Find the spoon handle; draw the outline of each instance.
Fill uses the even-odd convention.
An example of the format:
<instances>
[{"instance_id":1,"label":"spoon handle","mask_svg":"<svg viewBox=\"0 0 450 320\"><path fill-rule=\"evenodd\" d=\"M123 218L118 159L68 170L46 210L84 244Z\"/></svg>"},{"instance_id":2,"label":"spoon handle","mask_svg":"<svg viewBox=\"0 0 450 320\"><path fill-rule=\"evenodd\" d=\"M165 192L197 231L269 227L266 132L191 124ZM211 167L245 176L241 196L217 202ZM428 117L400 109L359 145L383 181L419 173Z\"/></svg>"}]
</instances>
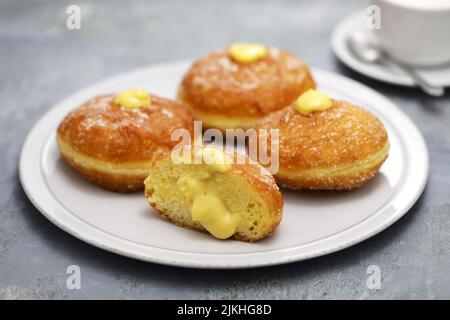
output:
<instances>
[{"instance_id":1,"label":"spoon handle","mask_svg":"<svg viewBox=\"0 0 450 320\"><path fill-rule=\"evenodd\" d=\"M398 66L413 79L416 85L429 95L436 97L440 97L444 95L445 91L444 87L442 86L435 85L431 84L419 74L416 70L409 66L403 64L393 59L390 59Z\"/></svg>"}]
</instances>

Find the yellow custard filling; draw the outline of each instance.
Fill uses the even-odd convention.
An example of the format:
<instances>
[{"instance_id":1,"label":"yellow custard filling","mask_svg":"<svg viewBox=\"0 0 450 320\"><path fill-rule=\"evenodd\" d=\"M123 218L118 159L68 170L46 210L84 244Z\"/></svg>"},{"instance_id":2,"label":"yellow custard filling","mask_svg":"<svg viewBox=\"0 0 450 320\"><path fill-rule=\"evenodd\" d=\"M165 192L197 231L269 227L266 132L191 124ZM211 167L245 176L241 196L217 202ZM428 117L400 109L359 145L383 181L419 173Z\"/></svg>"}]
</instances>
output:
<instances>
[{"instance_id":1,"label":"yellow custard filling","mask_svg":"<svg viewBox=\"0 0 450 320\"><path fill-rule=\"evenodd\" d=\"M220 150L212 148L205 148L201 150L203 162L207 164L210 171L204 179L195 178L188 175L184 175L178 179L177 184L180 189L190 204L191 216L194 221L200 222L203 227L216 238L221 239L225 239L230 237L235 234L239 225L243 221L240 214L230 212L226 207L218 195L217 184L214 178L214 174L228 172L231 168L231 159Z\"/></svg>"},{"instance_id":2,"label":"yellow custard filling","mask_svg":"<svg viewBox=\"0 0 450 320\"><path fill-rule=\"evenodd\" d=\"M144 90L140 89L132 89L130 90L122 91L116 96L114 102L119 105L126 108L132 108L130 109L137 108L151 105L151 98L148 92Z\"/></svg>"},{"instance_id":3,"label":"yellow custard filling","mask_svg":"<svg viewBox=\"0 0 450 320\"><path fill-rule=\"evenodd\" d=\"M254 62L258 60L267 56L268 54L268 50L266 46L259 44L240 43L236 43L231 45L228 49L228 53L230 57L234 60L238 62L245 63L245 64Z\"/></svg>"},{"instance_id":4,"label":"yellow custard filling","mask_svg":"<svg viewBox=\"0 0 450 320\"><path fill-rule=\"evenodd\" d=\"M225 172L230 170L232 161L225 153L218 149L210 147L206 147L201 150L202 161L208 165L213 171L220 172Z\"/></svg>"},{"instance_id":5,"label":"yellow custard filling","mask_svg":"<svg viewBox=\"0 0 450 320\"><path fill-rule=\"evenodd\" d=\"M304 115L309 115L311 112L324 110L332 106L332 102L330 98L326 94L319 91L312 89L310 89L305 92L299 96L293 105L296 111Z\"/></svg>"}]
</instances>

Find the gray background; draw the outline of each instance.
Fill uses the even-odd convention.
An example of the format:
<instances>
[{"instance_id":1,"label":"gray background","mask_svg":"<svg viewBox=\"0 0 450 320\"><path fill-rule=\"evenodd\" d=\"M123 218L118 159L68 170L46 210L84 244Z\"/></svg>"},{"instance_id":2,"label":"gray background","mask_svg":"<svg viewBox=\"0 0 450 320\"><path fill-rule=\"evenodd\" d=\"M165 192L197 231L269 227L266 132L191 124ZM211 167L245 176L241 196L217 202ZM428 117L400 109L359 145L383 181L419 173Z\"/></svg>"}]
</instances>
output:
<instances>
[{"instance_id":1,"label":"gray background","mask_svg":"<svg viewBox=\"0 0 450 320\"><path fill-rule=\"evenodd\" d=\"M120 1L0 1L0 171L0 298L295 298L346 298L367 299L390 298L450 298L450 197L450 94L440 99L428 98L417 90L397 87L370 80L351 71L337 61L330 50L330 35L334 25L348 14L365 6L365 1L350 0L292 1ZM421 199L404 218L387 230L369 240L341 252L308 261L267 268L227 271L181 269L136 261L109 253L90 246L63 232L46 220L27 199L18 181L17 166L21 146L27 133L43 113L62 98L87 85L123 71L153 63L195 57L238 40L250 40L288 49L298 54L311 65L343 74L369 85L392 99L417 125L425 136L431 156L431 173L428 185ZM80 5L82 12L82 29L71 31L65 28L66 6L72 3ZM66 268L73 264L80 265L82 273L82 290L66 290ZM373 264L380 266L382 273L382 290L370 290L366 287L367 267Z\"/></svg>"}]
</instances>

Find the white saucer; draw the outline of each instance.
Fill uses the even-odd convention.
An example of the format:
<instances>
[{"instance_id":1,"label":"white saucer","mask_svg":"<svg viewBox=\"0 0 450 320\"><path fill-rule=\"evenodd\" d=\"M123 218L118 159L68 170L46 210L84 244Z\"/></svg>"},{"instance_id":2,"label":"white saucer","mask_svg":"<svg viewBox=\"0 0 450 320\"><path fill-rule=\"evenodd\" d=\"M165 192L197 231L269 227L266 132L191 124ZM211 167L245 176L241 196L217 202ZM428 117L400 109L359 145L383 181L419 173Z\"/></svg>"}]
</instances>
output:
<instances>
[{"instance_id":1,"label":"white saucer","mask_svg":"<svg viewBox=\"0 0 450 320\"><path fill-rule=\"evenodd\" d=\"M60 228L80 239L108 251L146 261L179 266L206 268L240 268L279 264L311 258L337 251L363 241L388 227L406 213L416 201L422 192L428 177L428 153L422 136L416 127L394 104L378 93L363 85L342 76L314 68L313 74L321 90L338 99L345 99L365 107L380 117L387 129L391 145L389 157L376 177L363 187L350 192L305 192L283 191L285 202L283 218L279 228L268 238L253 244L230 240L220 241L208 235L178 227L162 219L152 211L142 193L120 194L107 191L84 179L67 165L60 155L55 140L55 131L62 118L71 110L96 95L131 88L143 88L160 95L174 98L179 81L191 62L180 62L146 67L103 81L74 94L56 105L41 118L28 135L22 150L19 168L21 181L26 194L43 215Z\"/></svg>"},{"instance_id":2,"label":"white saucer","mask_svg":"<svg viewBox=\"0 0 450 320\"><path fill-rule=\"evenodd\" d=\"M369 36L373 36L371 31L366 28L365 23L366 15L365 11L358 11L348 16L339 23L335 28L332 35L332 49L338 58L349 67L358 72L372 78L389 83L406 86L414 86L412 79L399 69L392 66L388 66L381 64L373 64L365 63L357 59L350 50L348 46L348 37L351 32L357 31L366 33ZM450 64L432 68L418 68L419 73L431 83L437 85L450 86Z\"/></svg>"}]
</instances>

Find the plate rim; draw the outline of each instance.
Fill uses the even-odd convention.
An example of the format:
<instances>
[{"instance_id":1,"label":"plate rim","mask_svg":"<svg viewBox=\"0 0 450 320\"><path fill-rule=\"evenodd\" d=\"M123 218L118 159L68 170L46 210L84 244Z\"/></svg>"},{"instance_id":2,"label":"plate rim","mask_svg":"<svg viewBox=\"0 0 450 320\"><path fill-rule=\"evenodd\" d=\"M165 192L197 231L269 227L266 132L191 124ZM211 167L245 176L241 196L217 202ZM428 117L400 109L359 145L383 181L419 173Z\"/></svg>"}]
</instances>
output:
<instances>
[{"instance_id":1,"label":"plate rim","mask_svg":"<svg viewBox=\"0 0 450 320\"><path fill-rule=\"evenodd\" d=\"M422 149L422 176L421 183L417 186L414 194L402 210L398 210L394 216L386 220L375 228L371 228L371 232L366 232L362 235L353 236L351 240L339 245L334 245L310 254L290 254L277 259L260 261L254 263L248 262L242 263L238 262L228 263L220 262L211 263L175 259L162 258L126 251L113 247L95 239L95 237L83 235L72 229L58 217L46 210L44 200L37 199L30 183L25 177L29 160L25 158L26 154L35 135L39 133L37 130L51 114L62 105L78 96L83 96L94 89L121 79L127 77L159 68L179 67L190 62L183 60L146 66L111 77L93 84L70 95L47 110L35 124L29 132L22 146L19 162L19 179L25 193L31 202L38 210L43 215L51 222L64 231L81 240L97 247L114 253L144 261L167 265L182 267L213 269L246 268L258 267L282 264L309 259L342 250L365 240L386 229L407 213L421 195L427 182L429 173L429 155L423 136L414 124L395 104L376 91L356 81L335 73L317 68L312 68L314 74L321 74L328 77L334 77L348 84L362 88L375 95L386 104L390 105L400 118L409 125L418 139L415 143ZM38 159L39 167L42 159L41 154ZM218 254L222 256L227 255L231 256L234 254ZM48 142L44 139L42 146ZM59 199L52 199L58 203ZM103 231L96 228L97 232ZM41 147L39 154L43 151ZM251 252L245 255L252 255ZM162 251L171 251L167 249Z\"/></svg>"}]
</instances>

